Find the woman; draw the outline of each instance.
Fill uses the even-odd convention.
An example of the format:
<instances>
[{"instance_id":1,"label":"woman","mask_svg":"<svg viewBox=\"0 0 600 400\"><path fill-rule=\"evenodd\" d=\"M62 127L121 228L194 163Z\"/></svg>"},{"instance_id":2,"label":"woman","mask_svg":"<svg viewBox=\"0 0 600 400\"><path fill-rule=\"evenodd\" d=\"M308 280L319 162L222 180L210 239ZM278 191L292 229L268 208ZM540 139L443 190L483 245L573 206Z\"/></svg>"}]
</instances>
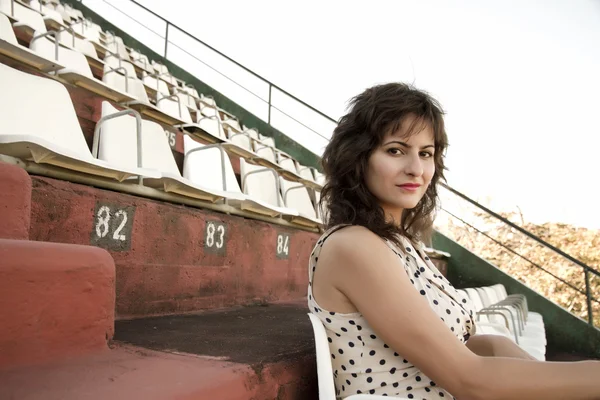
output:
<instances>
[{"instance_id":1,"label":"woman","mask_svg":"<svg viewBox=\"0 0 600 400\"><path fill-rule=\"evenodd\" d=\"M511 341L501 336L475 334L474 312L469 300L460 294L438 271L423 251L422 241L431 227L437 200L436 184L443 176L447 140L441 108L430 96L407 85L394 83L372 87L353 99L348 114L342 117L322 158L327 181L322 193L321 205L327 215L327 230L317 244L310 258L308 300L310 311L319 317L327 330L338 398L364 393L420 399L456 398L460 400L479 399L600 399L600 363L593 361L572 363L538 362Z\"/></svg>"}]
</instances>

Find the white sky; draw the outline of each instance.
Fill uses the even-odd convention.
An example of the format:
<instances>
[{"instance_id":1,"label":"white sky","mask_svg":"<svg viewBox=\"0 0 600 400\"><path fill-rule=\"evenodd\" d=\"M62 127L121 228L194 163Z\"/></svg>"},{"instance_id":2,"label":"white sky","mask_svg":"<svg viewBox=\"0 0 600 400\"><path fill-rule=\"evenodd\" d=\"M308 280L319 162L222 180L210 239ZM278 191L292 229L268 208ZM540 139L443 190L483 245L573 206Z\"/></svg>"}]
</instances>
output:
<instances>
[{"instance_id":1,"label":"white sky","mask_svg":"<svg viewBox=\"0 0 600 400\"><path fill-rule=\"evenodd\" d=\"M343 114L347 100L373 84L394 81L410 82L434 95L444 105L450 144L447 160L449 185L501 211L519 206L527 219L535 222L558 221L600 229L596 167L600 145L600 98L600 0L544 0L480 1L454 0L372 1L311 0L299 2L268 0L245 1L241 0L138 0L139 2L280 87L336 119ZM169 58L265 120L267 111L266 104L187 55L183 50L204 61L267 100L269 86L226 62L171 28L169 38L178 47L169 46ZM83 2L161 54L165 41L111 8L102 0L87 0ZM273 125L319 155L327 141L272 111ZM274 104L327 137L334 126L299 108L274 90ZM127 0L107 0L149 28L164 36L164 23L128 5Z\"/></svg>"}]
</instances>

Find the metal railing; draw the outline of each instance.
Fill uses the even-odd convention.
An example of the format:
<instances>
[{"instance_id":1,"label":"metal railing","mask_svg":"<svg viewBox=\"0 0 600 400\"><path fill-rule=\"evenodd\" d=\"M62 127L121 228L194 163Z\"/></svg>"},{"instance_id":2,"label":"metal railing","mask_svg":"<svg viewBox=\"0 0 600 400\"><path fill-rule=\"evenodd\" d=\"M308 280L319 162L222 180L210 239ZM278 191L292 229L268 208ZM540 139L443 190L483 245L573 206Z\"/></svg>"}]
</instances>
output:
<instances>
[{"instance_id":1,"label":"metal railing","mask_svg":"<svg viewBox=\"0 0 600 400\"><path fill-rule=\"evenodd\" d=\"M267 123L271 125L271 110L277 110L329 142L330 139L326 137L277 107L272 102L272 90L276 89L312 112L330 122L337 123L335 119L322 112L293 95L279 86L268 80L211 46L144 6L135 0L127 0L166 24L164 36L153 30L145 28L164 40L164 58L167 59L169 45L173 45L191 57L205 65L262 101L268 105L268 114ZM542 246L558 254L581 268L584 274L585 287L584 291L554 274L535 262L511 249L459 217L446 210L448 214L469 226L520 258L525 260L537 268L545 272L577 292L586 296L588 321L593 326L593 317L592 302L600 303L591 293L590 276L600 277L600 272L582 262L500 215L482 205L465 195L445 184L441 183L440 185L456 196L470 203L481 210L533 240ZM205 62L169 40L169 32L171 27L178 30L223 58L268 85L268 100L263 99L259 94L255 93L230 77L219 71ZM139 22L106 0L101 0L134 21Z\"/></svg>"},{"instance_id":2,"label":"metal railing","mask_svg":"<svg viewBox=\"0 0 600 400\"><path fill-rule=\"evenodd\" d=\"M168 60L169 48L172 46L215 72L267 105L267 123L272 126L271 113L275 110L284 115L322 139L329 140L328 137L309 126L306 121L301 121L280 108L273 103L273 89L290 98L293 102L326 121L336 124L336 120L285 90L279 86L246 67L237 61L216 49L175 24L146 7L135 0L126 0L130 3L133 4L151 15L165 24L164 35L142 24L133 17L107 0L101 0L115 10L143 27L155 35L164 40L163 57ZM268 99L265 100L260 94L256 93L231 77L223 73L216 68L180 46L169 39L169 34L173 27L177 30L211 51L218 55L224 60L239 68L268 86ZM119 0L121 3L125 0Z\"/></svg>"},{"instance_id":3,"label":"metal railing","mask_svg":"<svg viewBox=\"0 0 600 400\"><path fill-rule=\"evenodd\" d=\"M509 226L513 229L529 238L545 248L550 250L555 253L581 268L584 275L585 290L580 289L571 283L556 275L529 258L522 255L468 222L446 209L442 208L442 210L454 218L478 232L516 256L526 261L538 269L548 274L572 289L586 297L588 322L590 325L594 325L594 319L592 301L600 305L600 300L591 295L590 275L600 278L600 272L581 261L514 223L501 215L484 206L462 193L444 183L440 183L440 185L454 195L464 200L496 219Z\"/></svg>"}]
</instances>

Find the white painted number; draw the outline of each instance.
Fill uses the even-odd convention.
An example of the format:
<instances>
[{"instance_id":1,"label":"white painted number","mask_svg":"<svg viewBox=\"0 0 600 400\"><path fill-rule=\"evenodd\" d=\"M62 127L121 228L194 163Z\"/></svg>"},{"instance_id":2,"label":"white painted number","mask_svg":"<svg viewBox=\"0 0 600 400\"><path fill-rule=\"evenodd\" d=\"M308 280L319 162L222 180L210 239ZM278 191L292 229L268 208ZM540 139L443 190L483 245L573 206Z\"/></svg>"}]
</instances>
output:
<instances>
[{"instance_id":1,"label":"white painted number","mask_svg":"<svg viewBox=\"0 0 600 400\"><path fill-rule=\"evenodd\" d=\"M102 206L98 211L97 218L96 231L98 238L104 238L107 234L109 230L108 224L110 220L110 210L107 206Z\"/></svg>"},{"instance_id":2,"label":"white painted number","mask_svg":"<svg viewBox=\"0 0 600 400\"><path fill-rule=\"evenodd\" d=\"M169 144L171 147L175 146L176 142L176 133L167 131L165 129L165 133L169 142Z\"/></svg>"},{"instance_id":3,"label":"white painted number","mask_svg":"<svg viewBox=\"0 0 600 400\"><path fill-rule=\"evenodd\" d=\"M104 238L108 234L110 229L109 224L111 216L111 212L110 208L106 206L102 206L98 211L97 215L96 232L98 238ZM128 219L126 211L122 210L118 210L114 215L116 217L122 217L121 223L119 225L112 235L112 239L120 241L125 241L127 237L123 234L121 234L122 229L124 228L126 224Z\"/></svg>"},{"instance_id":4,"label":"white painted number","mask_svg":"<svg viewBox=\"0 0 600 400\"><path fill-rule=\"evenodd\" d=\"M124 234L120 234L121 231L124 227L127 221L127 214L124 210L120 210L115 214L115 218L116 217L122 216L122 220L119 226L115 231L113 235L113 239L117 240L124 241L126 240L126 236Z\"/></svg>"},{"instance_id":5,"label":"white painted number","mask_svg":"<svg viewBox=\"0 0 600 400\"><path fill-rule=\"evenodd\" d=\"M206 246L211 247L215 246L219 249L223 248L225 231L224 225L215 226L215 224L210 221L207 225L207 231ZM215 232L219 236L215 242Z\"/></svg>"},{"instance_id":6,"label":"white painted number","mask_svg":"<svg viewBox=\"0 0 600 400\"><path fill-rule=\"evenodd\" d=\"M277 242L277 252L278 254L282 254L289 255L289 236L278 235Z\"/></svg>"}]
</instances>

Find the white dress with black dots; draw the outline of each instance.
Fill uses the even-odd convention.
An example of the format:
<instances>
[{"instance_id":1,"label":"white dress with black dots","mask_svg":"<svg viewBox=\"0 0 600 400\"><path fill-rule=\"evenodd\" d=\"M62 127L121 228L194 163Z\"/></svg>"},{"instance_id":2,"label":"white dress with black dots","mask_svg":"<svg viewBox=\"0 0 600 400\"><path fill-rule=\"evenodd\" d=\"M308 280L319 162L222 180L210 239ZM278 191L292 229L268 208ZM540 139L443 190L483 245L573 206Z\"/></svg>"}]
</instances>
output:
<instances>
[{"instance_id":1,"label":"white dress with black dots","mask_svg":"<svg viewBox=\"0 0 600 400\"><path fill-rule=\"evenodd\" d=\"M344 226L337 226L325 232L316 245L310 257L309 270L308 304L310 311L321 320L326 328L334 373L337 399L360 393L416 399L425 399L454 398L451 394L438 386L400 354L396 352L376 336L361 313L340 314L326 310L319 306L313 296L312 289L313 275L318 263L318 258L323 244L331 234ZM431 307L454 334L461 343L466 343L469 337L475 333L472 304L445 279L424 252L422 244L415 248L409 240L402 237L403 249L384 239L388 247L398 256L416 290L428 300Z\"/></svg>"}]
</instances>

